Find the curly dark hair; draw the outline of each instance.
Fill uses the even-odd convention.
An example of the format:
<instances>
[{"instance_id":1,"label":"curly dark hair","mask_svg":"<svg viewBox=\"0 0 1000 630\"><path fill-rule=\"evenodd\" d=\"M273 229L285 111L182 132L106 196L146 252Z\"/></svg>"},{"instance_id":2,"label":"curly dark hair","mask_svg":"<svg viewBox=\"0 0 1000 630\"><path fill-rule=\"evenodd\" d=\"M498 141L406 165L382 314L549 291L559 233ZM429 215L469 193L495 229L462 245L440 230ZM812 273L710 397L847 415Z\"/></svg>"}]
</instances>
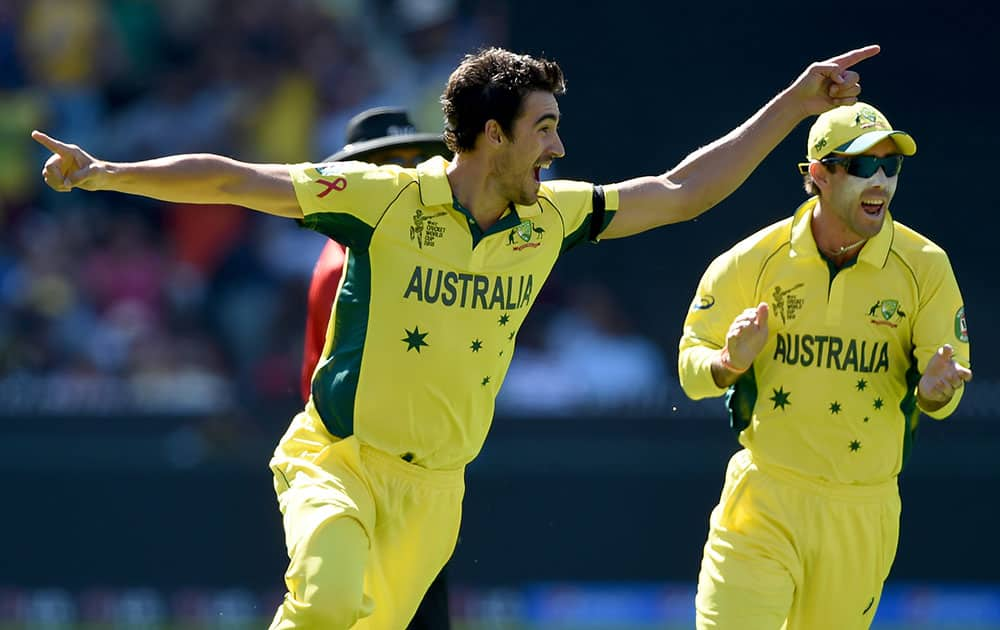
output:
<instances>
[{"instance_id":1,"label":"curly dark hair","mask_svg":"<svg viewBox=\"0 0 1000 630\"><path fill-rule=\"evenodd\" d=\"M449 149L456 153L472 150L487 121L492 119L497 121L506 135L511 136L514 121L520 113L524 97L530 92L545 91L557 95L565 93L565 81L562 70L556 62L515 53L494 46L466 56L451 75L441 98L445 122L444 139Z\"/></svg>"}]
</instances>

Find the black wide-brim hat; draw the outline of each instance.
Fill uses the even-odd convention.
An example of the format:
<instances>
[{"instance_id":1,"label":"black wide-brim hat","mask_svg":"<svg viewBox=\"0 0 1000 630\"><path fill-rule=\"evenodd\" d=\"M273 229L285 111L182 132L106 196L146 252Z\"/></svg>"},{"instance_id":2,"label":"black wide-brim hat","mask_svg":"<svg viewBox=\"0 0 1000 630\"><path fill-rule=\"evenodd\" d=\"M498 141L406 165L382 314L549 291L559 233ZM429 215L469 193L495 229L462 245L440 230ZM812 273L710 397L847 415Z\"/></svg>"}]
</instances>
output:
<instances>
[{"instance_id":1,"label":"black wide-brim hat","mask_svg":"<svg viewBox=\"0 0 1000 630\"><path fill-rule=\"evenodd\" d=\"M405 110L401 108L389 107L380 107L367 110L353 117L347 125L347 144L340 150L326 158L325 161L364 160L373 153L395 147L417 147L428 155L438 155L449 156L451 153L440 134L418 133Z\"/></svg>"}]
</instances>

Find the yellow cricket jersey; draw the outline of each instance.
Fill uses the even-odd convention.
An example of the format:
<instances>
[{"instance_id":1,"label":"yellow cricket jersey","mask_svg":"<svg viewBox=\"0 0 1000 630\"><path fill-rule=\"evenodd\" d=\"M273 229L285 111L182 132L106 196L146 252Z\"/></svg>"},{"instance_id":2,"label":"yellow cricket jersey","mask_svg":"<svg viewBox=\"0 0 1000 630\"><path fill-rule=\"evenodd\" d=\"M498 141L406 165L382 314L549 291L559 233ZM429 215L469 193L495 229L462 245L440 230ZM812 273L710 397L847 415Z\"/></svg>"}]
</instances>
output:
<instances>
[{"instance_id":1,"label":"yellow cricket jersey","mask_svg":"<svg viewBox=\"0 0 1000 630\"><path fill-rule=\"evenodd\" d=\"M483 232L469 212L454 199L445 171L449 163L437 157L410 169L353 162L293 165L290 169L305 225L348 246L342 281L333 307L323 355L313 376L311 402L331 434L342 438L351 435L378 449L432 469L461 468L478 454L493 417L494 401L512 357L516 335L560 253L585 240L594 240L610 221L618 205L617 191L587 183L564 181L543 182L535 205L511 207L498 223Z\"/></svg>"},{"instance_id":2,"label":"yellow cricket jersey","mask_svg":"<svg viewBox=\"0 0 1000 630\"><path fill-rule=\"evenodd\" d=\"M729 326L740 311L766 301L770 307L768 341L750 369L731 389L727 400L734 428L741 431L739 441L752 451L754 460L834 483L879 484L899 473L907 455L920 411L916 405L916 385L931 356L945 343L953 345L957 362L969 366L969 345L962 298L946 253L931 241L887 216L881 232L867 242L853 263L837 271L819 252L810 229L815 197L802 205L792 217L768 227L741 242L712 262L703 277L686 320L680 345L679 371L682 388L694 399L724 394L711 377L711 359L724 344ZM960 388L950 403L930 416L943 419L955 409L964 390Z\"/></svg>"}]
</instances>

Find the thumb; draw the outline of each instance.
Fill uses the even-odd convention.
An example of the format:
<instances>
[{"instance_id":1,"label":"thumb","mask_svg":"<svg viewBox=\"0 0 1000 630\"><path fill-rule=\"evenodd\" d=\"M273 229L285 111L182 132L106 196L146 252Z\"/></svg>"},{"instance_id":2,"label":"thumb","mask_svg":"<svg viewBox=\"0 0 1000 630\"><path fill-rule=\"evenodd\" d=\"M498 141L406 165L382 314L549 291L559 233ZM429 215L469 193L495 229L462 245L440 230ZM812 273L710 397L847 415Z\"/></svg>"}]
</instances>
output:
<instances>
[{"instance_id":1,"label":"thumb","mask_svg":"<svg viewBox=\"0 0 1000 630\"><path fill-rule=\"evenodd\" d=\"M945 344L939 348L938 353L943 360L948 361L952 359L954 355L954 348L949 344Z\"/></svg>"},{"instance_id":2,"label":"thumb","mask_svg":"<svg viewBox=\"0 0 1000 630\"><path fill-rule=\"evenodd\" d=\"M759 327L766 327L768 322L769 312L769 305L765 302L763 302L758 305L756 319Z\"/></svg>"}]
</instances>

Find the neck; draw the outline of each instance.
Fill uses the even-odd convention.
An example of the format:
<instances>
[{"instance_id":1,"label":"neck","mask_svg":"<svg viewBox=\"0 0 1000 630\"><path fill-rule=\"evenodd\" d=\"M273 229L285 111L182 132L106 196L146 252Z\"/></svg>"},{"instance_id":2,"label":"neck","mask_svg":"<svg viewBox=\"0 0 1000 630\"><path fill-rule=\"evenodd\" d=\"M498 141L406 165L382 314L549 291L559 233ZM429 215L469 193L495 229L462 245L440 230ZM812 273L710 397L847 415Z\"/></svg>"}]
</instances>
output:
<instances>
[{"instance_id":1,"label":"neck","mask_svg":"<svg viewBox=\"0 0 1000 630\"><path fill-rule=\"evenodd\" d=\"M470 212L482 229L487 229L497 222L509 206L510 201L499 194L491 183L489 166L475 156L459 153L454 158L447 170L447 175L452 192L457 201Z\"/></svg>"},{"instance_id":2,"label":"neck","mask_svg":"<svg viewBox=\"0 0 1000 630\"><path fill-rule=\"evenodd\" d=\"M824 213L821 207L821 203L817 202L812 214L811 228L815 243L820 251L839 265L854 257L867 241L867 236L856 240L857 234L847 233L842 229L838 229L832 224L830 215Z\"/></svg>"}]
</instances>

